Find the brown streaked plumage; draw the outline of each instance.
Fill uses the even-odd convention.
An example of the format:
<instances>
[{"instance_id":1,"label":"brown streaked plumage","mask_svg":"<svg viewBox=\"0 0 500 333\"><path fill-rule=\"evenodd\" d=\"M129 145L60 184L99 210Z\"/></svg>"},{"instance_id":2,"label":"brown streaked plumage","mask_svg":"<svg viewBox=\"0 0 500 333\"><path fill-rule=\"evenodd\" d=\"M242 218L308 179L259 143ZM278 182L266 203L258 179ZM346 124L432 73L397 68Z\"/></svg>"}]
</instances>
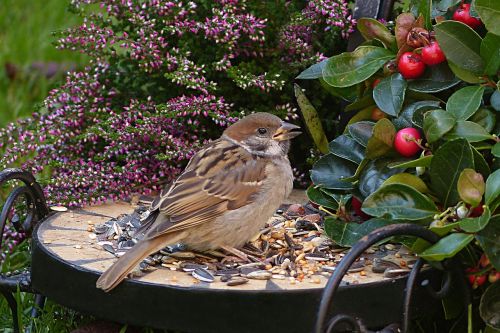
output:
<instances>
[{"instance_id":1,"label":"brown streaked plumage","mask_svg":"<svg viewBox=\"0 0 500 333\"><path fill-rule=\"evenodd\" d=\"M196 250L203 251L218 248L222 246L237 247L241 246L257 233L292 190L293 176L287 156L290 140L301 132L292 132L297 126L282 122L278 117L265 113L256 113L246 117L226 129L222 137L208 145L193 156L182 174L155 199L150 209L159 213L142 240L138 243L101 275L96 285L107 292L117 286L135 266L147 256L169 245L181 242Z\"/></svg>"}]
</instances>

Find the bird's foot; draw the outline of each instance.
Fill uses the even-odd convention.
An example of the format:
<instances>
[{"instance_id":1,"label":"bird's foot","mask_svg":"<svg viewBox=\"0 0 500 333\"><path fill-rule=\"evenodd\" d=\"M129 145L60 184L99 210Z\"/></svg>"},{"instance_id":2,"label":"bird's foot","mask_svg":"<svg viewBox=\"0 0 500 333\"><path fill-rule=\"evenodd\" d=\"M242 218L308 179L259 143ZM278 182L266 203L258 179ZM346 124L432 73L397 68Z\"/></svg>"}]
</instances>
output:
<instances>
[{"instance_id":1,"label":"bird's foot","mask_svg":"<svg viewBox=\"0 0 500 333\"><path fill-rule=\"evenodd\" d=\"M248 256L243 252L233 247L227 246L221 246L221 249L247 262L251 261L250 260Z\"/></svg>"}]
</instances>

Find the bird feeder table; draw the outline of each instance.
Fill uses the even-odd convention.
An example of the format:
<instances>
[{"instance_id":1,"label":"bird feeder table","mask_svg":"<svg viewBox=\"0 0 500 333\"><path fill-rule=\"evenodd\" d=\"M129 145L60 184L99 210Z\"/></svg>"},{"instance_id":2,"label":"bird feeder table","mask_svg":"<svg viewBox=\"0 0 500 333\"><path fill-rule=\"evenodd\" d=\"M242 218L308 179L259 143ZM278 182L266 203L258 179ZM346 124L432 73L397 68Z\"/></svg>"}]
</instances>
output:
<instances>
[{"instance_id":1,"label":"bird feeder table","mask_svg":"<svg viewBox=\"0 0 500 333\"><path fill-rule=\"evenodd\" d=\"M134 212L134 207L125 201L78 210L57 212L38 224L32 237L33 248L31 274L33 288L38 292L66 306L95 316L129 324L190 332L234 332L236 327L238 332L310 332L313 328L320 299L328 277L319 274L313 282L305 280L300 283L286 279L252 280L239 286L229 286L217 277L213 283L201 282L185 272L161 267L140 277L127 279L115 289L108 293L96 288L95 283L100 274L118 259L114 255L104 250L90 231L89 226L101 224L113 217ZM358 274L351 274L345 279L361 283L342 286L337 294L331 311L353 314L365 318L365 323L371 327L382 327L399 319L405 278L385 279L381 280L380 275L368 275L360 281ZM429 306L428 302L422 301L419 312L434 312L439 304ZM304 198L295 193L290 200L303 203Z\"/></svg>"}]
</instances>

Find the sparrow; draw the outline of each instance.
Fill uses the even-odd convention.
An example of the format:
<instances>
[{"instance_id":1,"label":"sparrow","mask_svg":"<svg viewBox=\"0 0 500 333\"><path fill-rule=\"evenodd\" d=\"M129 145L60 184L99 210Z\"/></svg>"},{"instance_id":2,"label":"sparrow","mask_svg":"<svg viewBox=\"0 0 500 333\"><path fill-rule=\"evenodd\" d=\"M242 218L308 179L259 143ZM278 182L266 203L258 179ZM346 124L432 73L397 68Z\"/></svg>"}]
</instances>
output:
<instances>
[{"instance_id":1,"label":"sparrow","mask_svg":"<svg viewBox=\"0 0 500 333\"><path fill-rule=\"evenodd\" d=\"M154 217L152 224L139 241L100 276L96 283L96 287L108 292L115 287L147 256L160 250L169 245L181 243L196 251L205 251L218 249L222 247L239 248L255 236L290 193L293 187L293 173L287 156L290 146L290 140L300 134L298 126L283 121L277 116L267 113L255 113L245 117L228 127L220 138L208 144L191 158L182 174L163 190L151 204L150 210Z\"/></svg>"}]
</instances>

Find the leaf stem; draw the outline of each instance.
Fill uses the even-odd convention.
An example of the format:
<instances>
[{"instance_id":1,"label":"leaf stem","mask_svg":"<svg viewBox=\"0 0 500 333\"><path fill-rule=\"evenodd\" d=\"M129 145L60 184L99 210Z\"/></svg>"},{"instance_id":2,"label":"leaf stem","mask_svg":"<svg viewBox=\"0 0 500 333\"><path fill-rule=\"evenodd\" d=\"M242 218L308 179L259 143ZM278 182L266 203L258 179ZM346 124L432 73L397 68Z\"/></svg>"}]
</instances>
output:
<instances>
[{"instance_id":1,"label":"leaf stem","mask_svg":"<svg viewBox=\"0 0 500 333\"><path fill-rule=\"evenodd\" d=\"M322 206L319 206L319 210L324 212L336 218L338 217L338 215L334 213L333 213L327 209Z\"/></svg>"}]
</instances>

